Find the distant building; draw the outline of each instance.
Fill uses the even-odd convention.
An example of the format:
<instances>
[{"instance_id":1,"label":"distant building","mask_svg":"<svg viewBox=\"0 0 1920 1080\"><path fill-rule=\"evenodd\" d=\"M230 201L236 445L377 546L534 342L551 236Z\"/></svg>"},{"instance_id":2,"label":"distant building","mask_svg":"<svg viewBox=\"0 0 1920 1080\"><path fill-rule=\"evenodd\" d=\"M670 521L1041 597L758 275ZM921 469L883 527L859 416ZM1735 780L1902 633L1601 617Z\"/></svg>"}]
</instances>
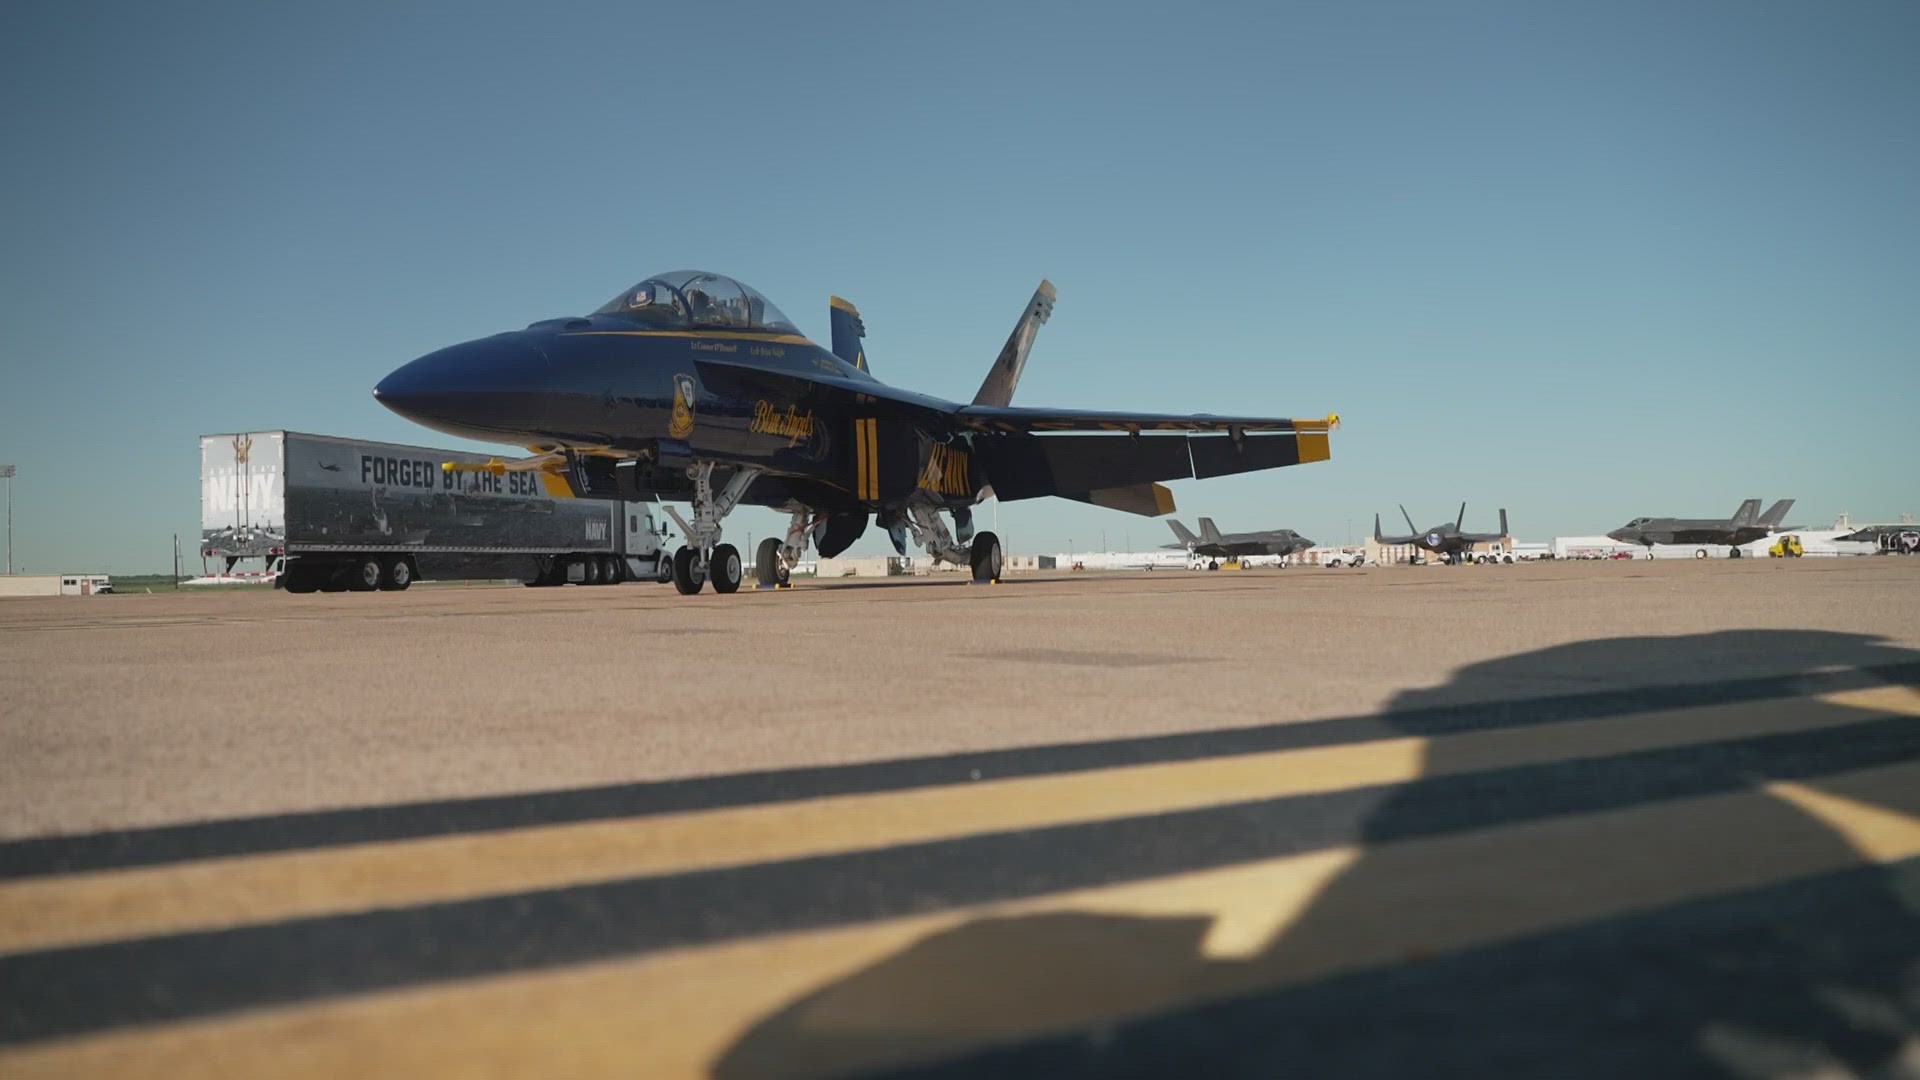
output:
<instances>
[{"instance_id":1,"label":"distant building","mask_svg":"<svg viewBox=\"0 0 1920 1080\"><path fill-rule=\"evenodd\" d=\"M52 575L24 575L0 576L0 597L63 596L79 596L112 593L110 576L102 574L56 574Z\"/></svg>"}]
</instances>

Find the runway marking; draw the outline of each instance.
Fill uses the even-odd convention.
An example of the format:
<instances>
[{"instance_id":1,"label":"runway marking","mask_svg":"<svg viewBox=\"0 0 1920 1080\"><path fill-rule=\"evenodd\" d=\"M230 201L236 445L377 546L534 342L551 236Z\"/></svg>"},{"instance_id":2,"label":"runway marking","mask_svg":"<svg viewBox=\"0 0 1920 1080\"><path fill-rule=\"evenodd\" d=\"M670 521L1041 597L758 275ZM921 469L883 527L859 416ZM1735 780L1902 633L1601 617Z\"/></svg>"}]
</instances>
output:
<instances>
[{"instance_id":1,"label":"runway marking","mask_svg":"<svg viewBox=\"0 0 1920 1080\"><path fill-rule=\"evenodd\" d=\"M983 1046L1522 938L1552 930L1844 870L1920 858L1920 762L1790 784L1361 848L1354 846L964 910L679 950L631 959L346 998L217 1019L147 1027L0 1051L0 1071L14 1079L100 1075L163 1078L210 1075L417 1077L486 1075L709 1076L725 1054L756 1047L784 1075L817 1075L951 1057ZM1224 925L1233 947L1225 960L1204 945ZM1174 955L1148 945L1192 942ZM1834 843L1834 830L1871 843Z\"/></svg>"},{"instance_id":2,"label":"runway marking","mask_svg":"<svg viewBox=\"0 0 1920 1080\"><path fill-rule=\"evenodd\" d=\"M1162 763L1341 744L1403 736L1431 737L1675 709L1806 696L1862 687L1920 684L1920 662L1720 682L1626 687L1509 701L1440 703L1396 712L1111 739L974 750L887 760L376 805L320 809L0 841L0 881L102 870L167 865L213 858L305 850L732 807L953 784L976 771L994 780L1062 774L1148 762Z\"/></svg>"},{"instance_id":3,"label":"runway marking","mask_svg":"<svg viewBox=\"0 0 1920 1080\"><path fill-rule=\"evenodd\" d=\"M1403 738L729 808L287 852L0 882L0 955L150 936L458 900L857 851L1006 831L1042 828L1401 783L1427 778L1853 725L1875 715L1920 716L1920 689L1882 686L1801 698L1700 707L1422 738Z\"/></svg>"}]
</instances>

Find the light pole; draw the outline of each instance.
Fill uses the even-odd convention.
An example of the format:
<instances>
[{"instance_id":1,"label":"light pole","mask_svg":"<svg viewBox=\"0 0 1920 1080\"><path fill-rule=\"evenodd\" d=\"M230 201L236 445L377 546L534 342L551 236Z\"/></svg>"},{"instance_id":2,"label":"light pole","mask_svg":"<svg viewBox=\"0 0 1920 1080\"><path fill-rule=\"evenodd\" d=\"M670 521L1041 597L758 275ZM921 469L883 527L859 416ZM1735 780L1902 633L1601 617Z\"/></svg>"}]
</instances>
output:
<instances>
[{"instance_id":1,"label":"light pole","mask_svg":"<svg viewBox=\"0 0 1920 1080\"><path fill-rule=\"evenodd\" d=\"M7 576L13 576L13 521L12 498L13 482L16 472L16 466L12 464L0 465L0 477L7 480Z\"/></svg>"}]
</instances>

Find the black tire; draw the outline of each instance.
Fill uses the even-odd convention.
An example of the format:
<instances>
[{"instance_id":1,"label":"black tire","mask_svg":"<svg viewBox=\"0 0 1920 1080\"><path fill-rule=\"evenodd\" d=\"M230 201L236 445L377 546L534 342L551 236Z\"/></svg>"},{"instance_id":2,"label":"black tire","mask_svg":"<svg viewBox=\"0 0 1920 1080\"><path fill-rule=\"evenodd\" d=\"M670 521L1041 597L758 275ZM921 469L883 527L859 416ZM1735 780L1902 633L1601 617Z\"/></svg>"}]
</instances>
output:
<instances>
[{"instance_id":1,"label":"black tire","mask_svg":"<svg viewBox=\"0 0 1920 1080\"><path fill-rule=\"evenodd\" d=\"M295 594L312 594L320 588L319 576L297 565L286 569L279 578L279 583L285 591Z\"/></svg>"},{"instance_id":2,"label":"black tire","mask_svg":"<svg viewBox=\"0 0 1920 1080\"><path fill-rule=\"evenodd\" d=\"M675 553L672 559L672 578L677 591L683 595L694 595L701 591L705 584L706 576L705 566L695 566L699 555L692 547L682 546Z\"/></svg>"},{"instance_id":3,"label":"black tire","mask_svg":"<svg viewBox=\"0 0 1920 1080\"><path fill-rule=\"evenodd\" d=\"M1702 548L1696 550L1695 557L1696 560L1702 560L1708 558L1708 553L1706 549ZM1649 548L1648 558L1652 560L1653 554Z\"/></svg>"},{"instance_id":4,"label":"black tire","mask_svg":"<svg viewBox=\"0 0 1920 1080\"><path fill-rule=\"evenodd\" d=\"M351 591L374 591L380 588L385 579L385 571L381 560L371 556L362 556L355 560L347 577L347 588Z\"/></svg>"},{"instance_id":5,"label":"black tire","mask_svg":"<svg viewBox=\"0 0 1920 1080\"><path fill-rule=\"evenodd\" d=\"M414 568L410 559L400 556L383 560L382 580L379 588L384 591L404 591L412 584L414 577Z\"/></svg>"},{"instance_id":6,"label":"black tire","mask_svg":"<svg viewBox=\"0 0 1920 1080\"><path fill-rule=\"evenodd\" d=\"M582 584L588 586L597 586L603 583L603 568L599 559L589 556L582 560L583 577Z\"/></svg>"},{"instance_id":7,"label":"black tire","mask_svg":"<svg viewBox=\"0 0 1920 1080\"><path fill-rule=\"evenodd\" d=\"M999 581L1003 567L1003 556L998 536L989 530L977 534L972 542L970 553L970 566L973 581L977 583L987 583Z\"/></svg>"},{"instance_id":8,"label":"black tire","mask_svg":"<svg viewBox=\"0 0 1920 1080\"><path fill-rule=\"evenodd\" d=\"M1731 559L1737 559L1742 557L1742 552L1740 548L1736 546L1734 547L1730 547L1728 558Z\"/></svg>"},{"instance_id":9,"label":"black tire","mask_svg":"<svg viewBox=\"0 0 1920 1080\"><path fill-rule=\"evenodd\" d=\"M778 586L788 584L790 577L790 570L784 564L781 554L782 541L772 536L762 540L756 551L756 579L758 584L765 586Z\"/></svg>"},{"instance_id":10,"label":"black tire","mask_svg":"<svg viewBox=\"0 0 1920 1080\"><path fill-rule=\"evenodd\" d=\"M658 583L664 584L672 583L674 579L673 560L671 555L662 550L656 555L656 579Z\"/></svg>"},{"instance_id":11,"label":"black tire","mask_svg":"<svg viewBox=\"0 0 1920 1080\"><path fill-rule=\"evenodd\" d=\"M730 594L737 592L743 580L743 563L737 549L731 544L721 544L715 547L708 561L708 575L717 594Z\"/></svg>"},{"instance_id":12,"label":"black tire","mask_svg":"<svg viewBox=\"0 0 1920 1080\"><path fill-rule=\"evenodd\" d=\"M603 583L610 585L620 584L625 580L624 561L620 556L605 556L603 560Z\"/></svg>"}]
</instances>

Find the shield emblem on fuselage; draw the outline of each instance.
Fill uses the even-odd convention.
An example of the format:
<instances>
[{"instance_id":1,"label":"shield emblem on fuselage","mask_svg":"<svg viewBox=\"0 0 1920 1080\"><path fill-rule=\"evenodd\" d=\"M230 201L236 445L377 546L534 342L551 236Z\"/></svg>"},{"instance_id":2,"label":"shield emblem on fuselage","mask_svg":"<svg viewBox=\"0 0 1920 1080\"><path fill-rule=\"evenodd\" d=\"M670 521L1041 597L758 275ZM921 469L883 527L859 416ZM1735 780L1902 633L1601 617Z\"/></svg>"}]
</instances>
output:
<instances>
[{"instance_id":1,"label":"shield emblem on fuselage","mask_svg":"<svg viewBox=\"0 0 1920 1080\"><path fill-rule=\"evenodd\" d=\"M677 374L673 377L674 397L668 434L675 439L684 439L690 435L694 427L695 380L689 374Z\"/></svg>"}]
</instances>

